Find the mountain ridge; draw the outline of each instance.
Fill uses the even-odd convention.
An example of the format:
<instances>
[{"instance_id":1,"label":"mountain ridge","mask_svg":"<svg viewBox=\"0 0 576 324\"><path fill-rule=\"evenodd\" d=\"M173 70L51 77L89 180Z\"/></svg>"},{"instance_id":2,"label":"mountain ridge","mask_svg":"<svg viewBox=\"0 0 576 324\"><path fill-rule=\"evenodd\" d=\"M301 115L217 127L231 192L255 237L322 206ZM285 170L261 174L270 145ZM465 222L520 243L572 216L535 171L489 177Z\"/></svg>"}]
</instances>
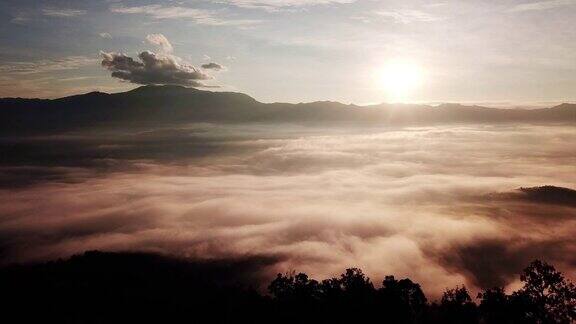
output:
<instances>
[{"instance_id":1,"label":"mountain ridge","mask_svg":"<svg viewBox=\"0 0 576 324\"><path fill-rule=\"evenodd\" d=\"M576 123L576 104L565 103L553 107L527 110L490 108L479 106L466 106L459 104L442 104L438 106L415 104L382 104L362 106L331 101L320 101L296 104L288 103L261 103L247 94L236 92L215 92L177 86L143 86L124 92L110 94L97 91L54 99L0 98L0 133L5 134L17 133L56 132L110 125L134 126L140 124L176 124L198 122L223 123L284 123L331 124L339 123L366 124L422 125L444 123L501 123L505 122L558 123Z\"/></svg>"}]
</instances>

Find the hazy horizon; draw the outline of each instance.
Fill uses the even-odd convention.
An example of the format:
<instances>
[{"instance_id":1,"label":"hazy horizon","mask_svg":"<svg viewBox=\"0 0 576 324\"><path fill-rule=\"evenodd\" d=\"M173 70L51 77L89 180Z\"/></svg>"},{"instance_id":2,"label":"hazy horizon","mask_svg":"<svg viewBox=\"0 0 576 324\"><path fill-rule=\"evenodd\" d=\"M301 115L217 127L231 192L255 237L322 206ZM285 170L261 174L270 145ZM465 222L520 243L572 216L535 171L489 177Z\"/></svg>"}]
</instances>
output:
<instances>
[{"instance_id":1,"label":"hazy horizon","mask_svg":"<svg viewBox=\"0 0 576 324\"><path fill-rule=\"evenodd\" d=\"M557 101L535 102L517 102L517 103L498 101L499 102L482 102L484 101L472 102L463 101L457 102L443 102L439 101L433 102L363 102L359 103L349 102L343 102L335 101L343 104L359 106L388 105L392 105L396 104L401 105L418 105L437 106L445 104L457 104L465 106L478 106L490 108L509 109L531 109L548 108L567 103L568 104L576 104L576 101ZM87 94L93 92L100 92L110 94L117 94L133 90L143 86L141 85L136 85L131 88L114 91L102 91L97 89L92 91L73 93L62 96L40 97L15 97L7 96L1 98L46 99L58 99L66 97ZM320 102L328 101L330 100L322 100L306 102L301 101L297 102L262 101L254 97L247 93L243 93L252 97L259 102L270 104L271 103L283 103L296 104ZM228 90L221 90L213 88L194 88L202 91L223 92L243 92ZM162 85L154 85L158 87Z\"/></svg>"}]
</instances>

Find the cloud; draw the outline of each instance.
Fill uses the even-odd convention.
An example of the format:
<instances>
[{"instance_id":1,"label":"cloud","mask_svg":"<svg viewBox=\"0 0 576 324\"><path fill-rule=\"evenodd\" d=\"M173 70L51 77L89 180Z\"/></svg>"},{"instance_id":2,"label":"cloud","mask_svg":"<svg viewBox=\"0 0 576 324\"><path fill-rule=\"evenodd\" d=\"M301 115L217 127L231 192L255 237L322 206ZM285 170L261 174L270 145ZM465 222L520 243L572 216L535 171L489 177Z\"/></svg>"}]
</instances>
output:
<instances>
[{"instance_id":1,"label":"cloud","mask_svg":"<svg viewBox=\"0 0 576 324\"><path fill-rule=\"evenodd\" d=\"M146 36L146 40L151 44L159 47L161 51L161 53L166 54L171 54L173 51L173 46L163 34L150 34Z\"/></svg>"},{"instance_id":2,"label":"cloud","mask_svg":"<svg viewBox=\"0 0 576 324\"><path fill-rule=\"evenodd\" d=\"M101 38L109 39L112 39L113 38L111 34L106 32L103 32L98 34Z\"/></svg>"},{"instance_id":3,"label":"cloud","mask_svg":"<svg viewBox=\"0 0 576 324\"><path fill-rule=\"evenodd\" d=\"M162 34L150 34L146 36L146 42L159 48L159 54L149 51L140 52L138 60L121 53L110 52L112 53L101 52L102 58L101 65L111 71L113 77L133 83L146 85L153 84L166 84L199 87L206 86L199 81L212 79L212 77L193 66L183 62L182 58L172 55L174 48L168 39ZM218 70L224 67L215 63L210 63L208 69L206 64L202 65L202 69L207 69Z\"/></svg>"},{"instance_id":4,"label":"cloud","mask_svg":"<svg viewBox=\"0 0 576 324\"><path fill-rule=\"evenodd\" d=\"M42 9L42 11L43 16L57 17L64 18L81 16L86 14L87 12L86 10L68 9L60 9L46 8Z\"/></svg>"},{"instance_id":5,"label":"cloud","mask_svg":"<svg viewBox=\"0 0 576 324\"><path fill-rule=\"evenodd\" d=\"M228 25L233 26L254 25L261 21L257 20L228 19L220 16L214 11L186 7L174 6L150 5L144 6L127 7L121 6L114 6L110 8L111 12L122 14L141 14L149 16L155 19L192 19L196 24L207 25L224 26Z\"/></svg>"},{"instance_id":6,"label":"cloud","mask_svg":"<svg viewBox=\"0 0 576 324\"><path fill-rule=\"evenodd\" d=\"M139 60L136 60L124 54L111 52L112 53L101 52L102 58L101 65L112 72L112 77L131 82L131 83L148 85L151 84L167 84L200 87L204 85L198 81L210 79L210 77L192 66L178 62L174 57L166 56L161 56L149 51L143 51L138 56Z\"/></svg>"},{"instance_id":7,"label":"cloud","mask_svg":"<svg viewBox=\"0 0 576 324\"><path fill-rule=\"evenodd\" d=\"M215 2L223 3L227 3L241 8L260 9L268 11L277 11L300 7L312 6L319 5L342 4L353 3L358 0L220 0Z\"/></svg>"},{"instance_id":8,"label":"cloud","mask_svg":"<svg viewBox=\"0 0 576 324\"><path fill-rule=\"evenodd\" d=\"M407 24L417 22L430 22L442 20L442 18L433 15L428 13L416 10L392 10L390 11L378 11L374 13L377 15L383 17L389 18L398 23Z\"/></svg>"},{"instance_id":9,"label":"cloud","mask_svg":"<svg viewBox=\"0 0 576 324\"><path fill-rule=\"evenodd\" d=\"M201 21L209 20L212 19L212 12L210 11L200 9L181 7L166 7L159 5L148 5L146 6L124 7L113 7L110 9L113 13L130 14L142 14L149 15L156 19L165 19L188 18L192 18Z\"/></svg>"},{"instance_id":10,"label":"cloud","mask_svg":"<svg viewBox=\"0 0 576 324\"><path fill-rule=\"evenodd\" d=\"M509 11L514 12L536 11L553 9L572 5L576 5L576 0L553 0L551 1L542 1L527 3L519 4L511 8Z\"/></svg>"},{"instance_id":11,"label":"cloud","mask_svg":"<svg viewBox=\"0 0 576 324\"><path fill-rule=\"evenodd\" d=\"M30 62L10 62L0 65L0 72L4 73L21 74L32 74L49 72L53 71L70 70L92 65L96 63L97 59L85 56L71 56L58 59L49 59Z\"/></svg>"},{"instance_id":12,"label":"cloud","mask_svg":"<svg viewBox=\"0 0 576 324\"><path fill-rule=\"evenodd\" d=\"M214 62L210 62L210 63L203 64L200 66L204 69L213 70L221 70L225 69L225 67L219 64Z\"/></svg>"},{"instance_id":13,"label":"cloud","mask_svg":"<svg viewBox=\"0 0 576 324\"><path fill-rule=\"evenodd\" d=\"M574 127L514 126L484 126L420 127L400 129L322 130L312 128L200 124L149 130L124 128L97 134L76 134L1 141L0 152L12 152L0 167L0 180L13 183L0 189L0 223L0 244L7 260L49 259L93 249L110 250L154 251L199 258L218 259L242 256L282 256L273 267L276 271L298 270L316 277L334 276L348 266L359 266L376 281L386 274L409 277L422 284L426 292L436 297L447 287L465 283L471 288L509 284L516 273L532 258L545 258L567 274L576 267L575 222L576 208L557 198L573 192L567 189L543 189L544 200L516 188L530 188L549 183L572 189L575 182L573 144L576 139Z\"/></svg>"},{"instance_id":14,"label":"cloud","mask_svg":"<svg viewBox=\"0 0 576 324\"><path fill-rule=\"evenodd\" d=\"M19 25L24 25L28 23L32 20L28 15L21 13L20 13L16 15L10 20L11 23Z\"/></svg>"}]
</instances>

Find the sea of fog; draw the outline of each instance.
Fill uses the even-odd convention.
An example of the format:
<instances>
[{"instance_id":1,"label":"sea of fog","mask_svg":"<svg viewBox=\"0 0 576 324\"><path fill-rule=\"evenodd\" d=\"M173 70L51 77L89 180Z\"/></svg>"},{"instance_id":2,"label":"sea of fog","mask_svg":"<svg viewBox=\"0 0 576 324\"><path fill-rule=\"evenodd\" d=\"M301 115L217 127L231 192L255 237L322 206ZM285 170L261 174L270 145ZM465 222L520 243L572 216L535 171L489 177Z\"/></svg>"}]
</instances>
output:
<instances>
[{"instance_id":1,"label":"sea of fog","mask_svg":"<svg viewBox=\"0 0 576 324\"><path fill-rule=\"evenodd\" d=\"M576 189L576 128L565 126L537 126L521 125L475 126L470 125L403 128L317 128L280 125L240 126L200 124L177 128L111 130L57 135L0 139L0 147L4 155L0 164L0 255L2 263L47 260L96 249L110 251L150 251L204 259L234 259L257 256L271 259L261 270L264 276L292 270L303 271L317 278L336 275L348 267L359 267L377 282L387 273L419 282L427 293L436 295L447 287L464 284L474 289L499 285L517 286L517 273L534 258L543 258L571 276L576 268L576 201L570 199L542 199L517 189L548 185Z\"/></svg>"}]
</instances>

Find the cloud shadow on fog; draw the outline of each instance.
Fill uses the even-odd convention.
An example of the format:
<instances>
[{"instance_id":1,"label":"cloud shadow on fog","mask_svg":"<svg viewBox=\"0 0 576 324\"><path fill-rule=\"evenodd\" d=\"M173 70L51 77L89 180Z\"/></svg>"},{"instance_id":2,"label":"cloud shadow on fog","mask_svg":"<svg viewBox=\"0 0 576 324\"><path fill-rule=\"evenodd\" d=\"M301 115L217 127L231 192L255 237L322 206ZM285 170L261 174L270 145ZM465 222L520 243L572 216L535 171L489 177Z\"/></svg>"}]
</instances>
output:
<instances>
[{"instance_id":1,"label":"cloud shadow on fog","mask_svg":"<svg viewBox=\"0 0 576 324\"><path fill-rule=\"evenodd\" d=\"M116 172L140 171L142 165L147 163L180 165L191 163L199 163L200 160L215 156L240 154L248 149L237 143L253 137L253 135L230 134L224 129L208 125L197 125L181 129L177 128L153 129L148 128L113 130L103 131L96 134L86 132L59 136L7 137L0 139L0 179L0 188L8 189L55 181L76 182Z\"/></svg>"},{"instance_id":2,"label":"cloud shadow on fog","mask_svg":"<svg viewBox=\"0 0 576 324\"><path fill-rule=\"evenodd\" d=\"M509 192L491 193L477 198L488 211L483 215L508 226L518 226L517 232L502 228L505 238L484 238L461 244L455 244L439 252L432 249L426 251L449 269L464 274L470 284L483 289L504 286L509 283L526 263L536 258L544 259L559 263L563 263L570 267L576 265L576 244L573 239L574 232L563 233L559 231L554 236L530 238L522 235L522 231L537 233L547 228L550 223L559 223L568 226L576 221L576 190L569 188L548 185L533 187L522 187Z\"/></svg>"},{"instance_id":3,"label":"cloud shadow on fog","mask_svg":"<svg viewBox=\"0 0 576 324\"><path fill-rule=\"evenodd\" d=\"M552 240L541 242L524 242L520 239L499 240L495 239L488 239L471 242L465 245L455 246L434 256L441 264L451 271L463 274L470 286L485 289L506 286L515 278L527 262L536 258L565 263L572 265L576 264L576 258L570 256L575 247L568 239Z\"/></svg>"}]
</instances>

